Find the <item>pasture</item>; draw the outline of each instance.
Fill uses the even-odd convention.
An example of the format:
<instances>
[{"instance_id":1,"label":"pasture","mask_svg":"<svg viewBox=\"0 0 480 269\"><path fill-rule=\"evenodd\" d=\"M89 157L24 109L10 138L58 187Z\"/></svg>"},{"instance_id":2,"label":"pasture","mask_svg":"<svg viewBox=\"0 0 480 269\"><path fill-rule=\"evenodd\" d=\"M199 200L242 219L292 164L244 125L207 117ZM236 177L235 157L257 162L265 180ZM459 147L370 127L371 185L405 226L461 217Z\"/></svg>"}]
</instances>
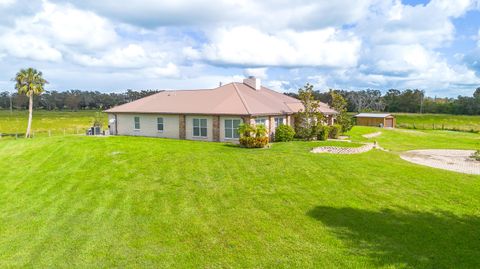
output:
<instances>
[{"instance_id":1,"label":"pasture","mask_svg":"<svg viewBox=\"0 0 480 269\"><path fill-rule=\"evenodd\" d=\"M34 110L33 115L32 129L35 136L48 136L49 130L51 135L57 135L65 133L68 134L84 133L85 130L92 125L93 120L97 112L93 110L69 111L56 111ZM9 134L14 133L25 133L28 120L28 110L13 110L13 113L7 110L0 110L0 133L5 133ZM107 118L105 114L101 114L104 116L104 126L107 126Z\"/></svg>"},{"instance_id":2,"label":"pasture","mask_svg":"<svg viewBox=\"0 0 480 269\"><path fill-rule=\"evenodd\" d=\"M274 143L270 149L245 149L228 144L135 137L104 137L64 136L0 141L0 267L101 267L250 268L480 268L480 176L456 173L412 164L400 159L398 153L406 150L426 148L480 148L480 134L443 131L381 130L382 134L374 139L389 152L376 150L356 155L311 154L309 149L322 145L359 146L355 142L302 142ZM368 141L361 134L376 132L378 128L356 127L350 132L352 141Z\"/></svg>"},{"instance_id":3,"label":"pasture","mask_svg":"<svg viewBox=\"0 0 480 269\"><path fill-rule=\"evenodd\" d=\"M460 115L436 114L424 114L402 113L394 113L397 119L397 127L401 128L416 129L421 129L425 130L432 129L444 129L448 130L469 131L473 131L480 132L480 116Z\"/></svg>"}]
</instances>

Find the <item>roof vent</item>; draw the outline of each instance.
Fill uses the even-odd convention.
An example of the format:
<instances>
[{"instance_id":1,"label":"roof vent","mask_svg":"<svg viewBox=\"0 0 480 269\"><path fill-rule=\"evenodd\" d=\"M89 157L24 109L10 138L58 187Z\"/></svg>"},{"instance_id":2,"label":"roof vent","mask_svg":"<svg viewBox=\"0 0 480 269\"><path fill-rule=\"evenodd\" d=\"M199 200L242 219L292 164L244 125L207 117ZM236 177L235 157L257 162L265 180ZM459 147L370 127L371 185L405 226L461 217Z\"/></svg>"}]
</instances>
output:
<instances>
[{"instance_id":1,"label":"roof vent","mask_svg":"<svg viewBox=\"0 0 480 269\"><path fill-rule=\"evenodd\" d=\"M256 90L260 90L261 88L261 83L260 79L253 76L249 76L249 77L243 80L243 83L248 86Z\"/></svg>"}]
</instances>

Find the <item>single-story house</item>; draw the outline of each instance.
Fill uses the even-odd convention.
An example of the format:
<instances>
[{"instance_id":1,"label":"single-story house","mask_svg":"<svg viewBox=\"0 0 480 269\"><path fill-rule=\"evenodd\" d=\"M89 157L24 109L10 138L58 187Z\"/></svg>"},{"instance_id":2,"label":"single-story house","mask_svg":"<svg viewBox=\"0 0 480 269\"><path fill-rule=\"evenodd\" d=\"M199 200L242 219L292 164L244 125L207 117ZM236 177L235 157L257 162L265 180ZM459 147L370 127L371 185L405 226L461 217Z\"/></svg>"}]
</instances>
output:
<instances>
[{"instance_id":1,"label":"single-story house","mask_svg":"<svg viewBox=\"0 0 480 269\"><path fill-rule=\"evenodd\" d=\"M356 125L366 126L387 127L391 128L395 128L396 124L396 120L394 116L392 114L378 113L361 113L354 116L356 119Z\"/></svg>"},{"instance_id":2,"label":"single-story house","mask_svg":"<svg viewBox=\"0 0 480 269\"><path fill-rule=\"evenodd\" d=\"M294 115L304 108L299 100L267 88L261 85L260 79L251 76L241 83L235 82L223 85L213 89L164 91L135 101L114 107L105 111L108 115L110 134L117 135L144 136L182 139L212 141L234 141L239 139L238 127L241 123L262 124L266 126L270 137L274 134L276 127L281 124L294 125ZM329 124L333 124L335 111L322 102L319 110L326 115Z\"/></svg>"}]
</instances>

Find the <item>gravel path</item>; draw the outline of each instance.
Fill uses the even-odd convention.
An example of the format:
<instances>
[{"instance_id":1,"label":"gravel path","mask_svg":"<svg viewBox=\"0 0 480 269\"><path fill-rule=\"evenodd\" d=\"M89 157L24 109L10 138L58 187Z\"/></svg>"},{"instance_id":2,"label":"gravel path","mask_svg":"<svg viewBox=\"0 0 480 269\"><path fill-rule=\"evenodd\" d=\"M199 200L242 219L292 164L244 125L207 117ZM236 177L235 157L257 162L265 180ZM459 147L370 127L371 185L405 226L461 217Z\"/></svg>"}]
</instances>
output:
<instances>
[{"instance_id":1,"label":"gravel path","mask_svg":"<svg viewBox=\"0 0 480 269\"><path fill-rule=\"evenodd\" d=\"M376 133L372 133L361 135L365 138L373 138L381 135L383 133L381 132L374 132Z\"/></svg>"},{"instance_id":2,"label":"gravel path","mask_svg":"<svg viewBox=\"0 0 480 269\"><path fill-rule=\"evenodd\" d=\"M374 148L377 147L372 143L368 143L370 144L365 144L364 146L358 147L346 147L326 146L313 148L311 152L314 153L321 153L342 154L357 154L369 151Z\"/></svg>"},{"instance_id":3,"label":"gravel path","mask_svg":"<svg viewBox=\"0 0 480 269\"><path fill-rule=\"evenodd\" d=\"M418 164L436 168L470 174L480 175L480 162L474 160L470 157L474 152L474 150L457 150L435 149L431 149L429 150L414 150L405 152L400 155L401 158L407 161Z\"/></svg>"}]
</instances>

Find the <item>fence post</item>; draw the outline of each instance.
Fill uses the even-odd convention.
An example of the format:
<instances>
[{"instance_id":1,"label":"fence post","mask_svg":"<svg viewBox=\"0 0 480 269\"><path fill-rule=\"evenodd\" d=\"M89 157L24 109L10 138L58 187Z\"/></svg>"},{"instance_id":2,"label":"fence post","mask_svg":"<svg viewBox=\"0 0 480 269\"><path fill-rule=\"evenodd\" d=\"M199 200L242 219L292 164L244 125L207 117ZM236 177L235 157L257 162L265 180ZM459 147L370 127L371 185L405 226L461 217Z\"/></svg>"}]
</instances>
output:
<instances>
[{"instance_id":1,"label":"fence post","mask_svg":"<svg viewBox=\"0 0 480 269\"><path fill-rule=\"evenodd\" d=\"M18 133L15 133L15 139L18 139Z\"/></svg>"},{"instance_id":2,"label":"fence post","mask_svg":"<svg viewBox=\"0 0 480 269\"><path fill-rule=\"evenodd\" d=\"M2 133L0 133L0 140L2 137Z\"/></svg>"}]
</instances>

